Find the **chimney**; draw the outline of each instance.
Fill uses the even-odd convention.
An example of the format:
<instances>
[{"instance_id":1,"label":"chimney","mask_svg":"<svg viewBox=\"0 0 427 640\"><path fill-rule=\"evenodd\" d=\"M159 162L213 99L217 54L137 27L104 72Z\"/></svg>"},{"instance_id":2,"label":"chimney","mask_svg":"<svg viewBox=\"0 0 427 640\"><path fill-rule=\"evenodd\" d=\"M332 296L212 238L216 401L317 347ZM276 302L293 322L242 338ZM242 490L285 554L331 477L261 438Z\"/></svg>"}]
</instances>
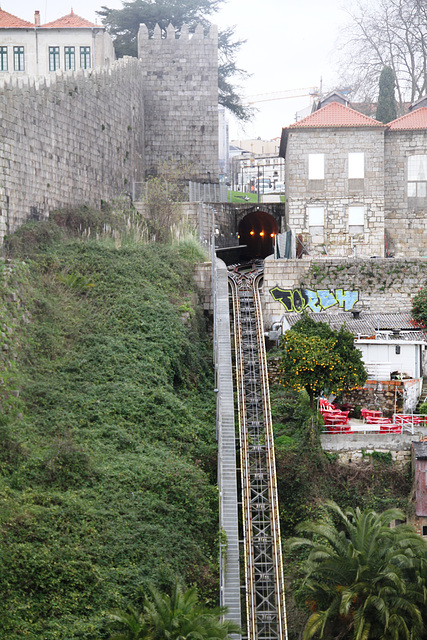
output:
<instances>
[{"instance_id":1,"label":"chimney","mask_svg":"<svg viewBox=\"0 0 427 640\"><path fill-rule=\"evenodd\" d=\"M34 23L36 27L40 26L40 11L36 10L34 14Z\"/></svg>"}]
</instances>

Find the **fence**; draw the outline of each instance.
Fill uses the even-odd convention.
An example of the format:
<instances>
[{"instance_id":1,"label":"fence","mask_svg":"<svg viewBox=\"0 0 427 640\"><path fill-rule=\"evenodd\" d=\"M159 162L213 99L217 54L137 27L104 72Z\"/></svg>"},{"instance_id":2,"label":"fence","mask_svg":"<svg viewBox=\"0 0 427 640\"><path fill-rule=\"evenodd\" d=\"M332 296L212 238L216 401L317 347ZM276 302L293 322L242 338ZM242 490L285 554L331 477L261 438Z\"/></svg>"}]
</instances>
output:
<instances>
[{"instance_id":1,"label":"fence","mask_svg":"<svg viewBox=\"0 0 427 640\"><path fill-rule=\"evenodd\" d=\"M193 202L206 202L210 203L217 202L227 202L228 192L228 187L224 184L220 184L202 183L189 181L187 184L183 184L179 190L180 194L178 200L184 202L184 201ZM132 200L138 202L146 202L149 198L149 182L133 182L132 187ZM176 196L177 190L175 184L173 188L174 195L174 199L177 200ZM168 184L166 181L166 196L168 192Z\"/></svg>"}]
</instances>

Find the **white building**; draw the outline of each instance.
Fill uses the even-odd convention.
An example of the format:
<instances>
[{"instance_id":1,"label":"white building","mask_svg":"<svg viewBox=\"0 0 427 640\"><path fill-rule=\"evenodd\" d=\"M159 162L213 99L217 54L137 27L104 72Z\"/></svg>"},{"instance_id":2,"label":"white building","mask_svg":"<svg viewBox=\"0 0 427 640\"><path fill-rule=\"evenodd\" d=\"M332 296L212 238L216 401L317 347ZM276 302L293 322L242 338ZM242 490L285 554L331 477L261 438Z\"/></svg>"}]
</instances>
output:
<instances>
[{"instance_id":1,"label":"white building","mask_svg":"<svg viewBox=\"0 0 427 640\"><path fill-rule=\"evenodd\" d=\"M279 137L269 141L259 139L232 140L230 153L231 165L231 186L236 190L249 192L257 189L258 180L261 184L260 193L267 193L278 188L278 192L284 191L285 170L284 165L284 160L278 156L280 143Z\"/></svg>"},{"instance_id":2,"label":"white building","mask_svg":"<svg viewBox=\"0 0 427 640\"><path fill-rule=\"evenodd\" d=\"M0 78L31 76L36 77L45 77L60 70L65 71L107 66L114 61L115 57L112 40L104 26L96 25L72 13L47 24L41 25L39 11L35 12L34 24L21 19L5 11L0 8Z\"/></svg>"}]
</instances>

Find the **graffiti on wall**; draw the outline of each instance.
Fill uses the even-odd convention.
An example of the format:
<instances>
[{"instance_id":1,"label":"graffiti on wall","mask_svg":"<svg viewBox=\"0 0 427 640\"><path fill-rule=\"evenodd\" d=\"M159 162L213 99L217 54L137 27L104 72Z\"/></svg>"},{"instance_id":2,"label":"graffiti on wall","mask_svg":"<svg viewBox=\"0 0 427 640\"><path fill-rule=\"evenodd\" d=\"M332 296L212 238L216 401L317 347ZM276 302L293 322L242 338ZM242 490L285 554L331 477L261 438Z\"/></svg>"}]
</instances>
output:
<instances>
[{"instance_id":1,"label":"graffiti on wall","mask_svg":"<svg viewBox=\"0 0 427 640\"><path fill-rule=\"evenodd\" d=\"M337 305L347 311L351 310L359 299L359 292L347 290L339 289L332 291L328 289L320 290L298 289L284 289L277 286L269 290L273 299L281 303L287 312L295 312L300 313L306 309L310 309L313 313L319 313Z\"/></svg>"}]
</instances>

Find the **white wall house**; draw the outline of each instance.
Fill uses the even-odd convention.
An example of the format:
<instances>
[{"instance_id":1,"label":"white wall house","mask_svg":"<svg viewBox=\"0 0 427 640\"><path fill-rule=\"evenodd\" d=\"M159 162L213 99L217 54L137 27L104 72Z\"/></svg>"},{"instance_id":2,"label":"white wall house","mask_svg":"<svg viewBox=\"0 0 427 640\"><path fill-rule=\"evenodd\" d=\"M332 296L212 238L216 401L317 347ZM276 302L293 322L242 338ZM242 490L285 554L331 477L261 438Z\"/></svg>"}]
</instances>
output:
<instances>
[{"instance_id":1,"label":"white wall house","mask_svg":"<svg viewBox=\"0 0 427 640\"><path fill-rule=\"evenodd\" d=\"M21 77L29 76L38 77L45 77L57 72L108 66L115 58L113 43L104 26L96 25L73 13L41 26L39 10L35 12L35 20L33 24L0 9L0 78Z\"/></svg>"},{"instance_id":2,"label":"white wall house","mask_svg":"<svg viewBox=\"0 0 427 640\"><path fill-rule=\"evenodd\" d=\"M419 341L368 339L359 338L355 342L355 346L361 351L364 364L368 373L368 380L391 380L391 374L395 372L411 378L418 379L423 377L423 354L425 342Z\"/></svg>"}]
</instances>

